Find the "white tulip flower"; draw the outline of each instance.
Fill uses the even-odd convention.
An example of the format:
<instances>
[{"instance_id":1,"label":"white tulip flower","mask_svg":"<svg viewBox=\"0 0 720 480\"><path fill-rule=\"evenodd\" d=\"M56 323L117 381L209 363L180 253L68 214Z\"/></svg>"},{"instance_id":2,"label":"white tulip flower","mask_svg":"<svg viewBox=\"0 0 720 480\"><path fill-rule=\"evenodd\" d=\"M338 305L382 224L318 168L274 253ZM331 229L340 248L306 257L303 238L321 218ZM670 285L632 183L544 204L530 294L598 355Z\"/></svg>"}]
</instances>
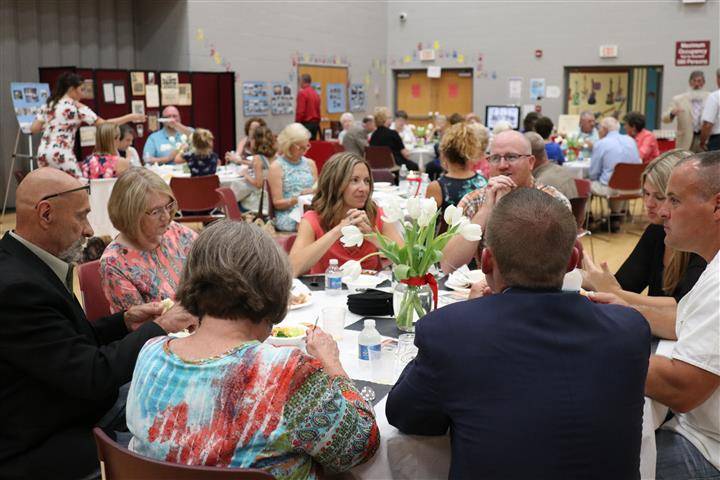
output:
<instances>
[{"instance_id":1,"label":"white tulip flower","mask_svg":"<svg viewBox=\"0 0 720 480\"><path fill-rule=\"evenodd\" d=\"M464 222L459 229L460 234L466 241L478 241L482 239L482 227L477 224L469 222Z\"/></svg>"},{"instance_id":2,"label":"white tulip flower","mask_svg":"<svg viewBox=\"0 0 720 480\"><path fill-rule=\"evenodd\" d=\"M353 225L349 225L341 228L342 236L340 241L346 248L355 246L360 247L364 240L363 234L357 226Z\"/></svg>"},{"instance_id":3,"label":"white tulip flower","mask_svg":"<svg viewBox=\"0 0 720 480\"><path fill-rule=\"evenodd\" d=\"M186 134L182 134L180 137L180 138L183 143L187 142L187 140L188 138Z\"/></svg>"},{"instance_id":4,"label":"white tulip flower","mask_svg":"<svg viewBox=\"0 0 720 480\"><path fill-rule=\"evenodd\" d=\"M465 217L463 215L462 210L458 208L454 205L449 205L446 209L444 213L444 219L447 225L452 227L460 224Z\"/></svg>"},{"instance_id":5,"label":"white tulip flower","mask_svg":"<svg viewBox=\"0 0 720 480\"><path fill-rule=\"evenodd\" d=\"M429 198L420 200L420 213L417 222L420 227L425 227L429 225L433 217L437 211L437 204L434 198Z\"/></svg>"},{"instance_id":6,"label":"white tulip flower","mask_svg":"<svg viewBox=\"0 0 720 480\"><path fill-rule=\"evenodd\" d=\"M340 267L341 274L343 279L347 278L351 280L356 280L360 275L362 271L361 263L355 260L349 260Z\"/></svg>"},{"instance_id":7,"label":"white tulip flower","mask_svg":"<svg viewBox=\"0 0 720 480\"><path fill-rule=\"evenodd\" d=\"M410 197L407 201L406 207L409 215L412 219L416 219L420 216L421 210L421 199L417 197Z\"/></svg>"}]
</instances>

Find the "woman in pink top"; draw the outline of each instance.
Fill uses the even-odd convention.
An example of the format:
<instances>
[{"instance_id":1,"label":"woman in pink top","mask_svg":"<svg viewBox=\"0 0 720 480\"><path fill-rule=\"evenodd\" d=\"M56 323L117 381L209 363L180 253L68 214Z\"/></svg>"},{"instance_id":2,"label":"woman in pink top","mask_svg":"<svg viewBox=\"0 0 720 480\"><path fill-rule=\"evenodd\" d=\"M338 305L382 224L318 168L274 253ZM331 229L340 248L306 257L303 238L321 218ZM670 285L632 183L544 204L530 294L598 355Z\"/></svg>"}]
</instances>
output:
<instances>
[{"instance_id":1,"label":"woman in pink top","mask_svg":"<svg viewBox=\"0 0 720 480\"><path fill-rule=\"evenodd\" d=\"M333 155L324 166L318 179L318 190L312 202L311 209L303 217L299 225L297 237L290 253L290 259L295 277L308 272L313 273L322 273L327 269L330 259L335 258L341 264L350 259L358 260L370 253L378 251L373 239L369 239L359 247L346 248L340 241L342 227L355 224L363 233L368 234L376 230L398 243L402 244L402 239L394 225L384 223L381 218L382 212L372 201L373 184L370 166L365 160L353 153L344 152ZM381 266L379 257L375 256L363 262L363 268L379 270Z\"/></svg>"},{"instance_id":2,"label":"woman in pink top","mask_svg":"<svg viewBox=\"0 0 720 480\"><path fill-rule=\"evenodd\" d=\"M177 210L177 203L169 187L161 177L146 168L134 167L121 175L114 186L108 205L109 216L114 226L121 232L103 253L100 267L102 286L113 313L138 304L173 299L187 255L197 234L188 228L171 220Z\"/></svg>"},{"instance_id":3,"label":"woman in pink top","mask_svg":"<svg viewBox=\"0 0 720 480\"><path fill-rule=\"evenodd\" d=\"M114 178L129 168L131 162L119 155L117 146L120 140L120 129L117 125L109 123L105 123L98 126L96 130L96 137L95 148L93 154L87 157L81 166L83 177L91 179L108 178Z\"/></svg>"}]
</instances>

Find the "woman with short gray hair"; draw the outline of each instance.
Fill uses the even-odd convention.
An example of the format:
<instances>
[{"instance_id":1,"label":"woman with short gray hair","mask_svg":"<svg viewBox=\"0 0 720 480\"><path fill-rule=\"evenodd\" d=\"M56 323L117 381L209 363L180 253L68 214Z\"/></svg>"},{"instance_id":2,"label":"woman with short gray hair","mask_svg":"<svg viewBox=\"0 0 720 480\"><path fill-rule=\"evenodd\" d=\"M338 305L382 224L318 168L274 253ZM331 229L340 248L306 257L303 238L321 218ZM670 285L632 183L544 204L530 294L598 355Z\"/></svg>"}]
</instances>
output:
<instances>
[{"instance_id":1,"label":"woman with short gray hair","mask_svg":"<svg viewBox=\"0 0 720 480\"><path fill-rule=\"evenodd\" d=\"M278 479L297 478L317 479L321 474L344 471L372 457L379 444L379 435L372 408L360 395L340 364L337 345L330 336L318 329L309 330L307 340L307 355L297 348L277 347L262 343L286 314L291 284L290 266L286 256L269 236L256 226L239 222L219 221L204 230L191 249L176 298L184 308L198 316L200 324L194 334L184 338L159 337L148 342L139 354L127 401L127 424L134 437L129 445L133 451L152 458L192 465L263 469Z\"/></svg>"}]
</instances>

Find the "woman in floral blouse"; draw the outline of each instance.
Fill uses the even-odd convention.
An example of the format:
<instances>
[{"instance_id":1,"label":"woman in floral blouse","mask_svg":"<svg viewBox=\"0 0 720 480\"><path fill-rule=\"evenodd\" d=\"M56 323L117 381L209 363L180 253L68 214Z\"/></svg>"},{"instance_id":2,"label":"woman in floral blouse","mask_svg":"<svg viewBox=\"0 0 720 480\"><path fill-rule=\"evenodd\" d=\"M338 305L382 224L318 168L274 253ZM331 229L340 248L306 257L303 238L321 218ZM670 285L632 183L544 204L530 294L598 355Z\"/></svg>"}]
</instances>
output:
<instances>
[{"instance_id":1,"label":"woman in floral blouse","mask_svg":"<svg viewBox=\"0 0 720 480\"><path fill-rule=\"evenodd\" d=\"M277 347L264 343L273 326L285 318L291 285L291 273L287 257L270 237L256 226L240 222L220 221L204 230L190 250L176 298L186 310L201 319L197 332L185 338L158 337L147 342L139 354L127 400L127 425L133 437L128 448L144 456L187 465L252 468L265 470L277 479L315 479L352 468L373 456L381 441L372 406L363 399L340 363L337 344L320 329L310 329L307 338L307 354L295 347Z\"/></svg>"},{"instance_id":2,"label":"woman in floral blouse","mask_svg":"<svg viewBox=\"0 0 720 480\"><path fill-rule=\"evenodd\" d=\"M87 157L82 164L82 173L85 178L93 179L106 178L114 178L129 168L131 162L119 155L117 148L120 138L120 129L117 125L110 123L105 123L98 126L96 130L96 137L95 148L93 154Z\"/></svg>"},{"instance_id":3,"label":"woman in floral blouse","mask_svg":"<svg viewBox=\"0 0 720 480\"><path fill-rule=\"evenodd\" d=\"M197 236L195 232L184 226L172 221L177 209L177 203L169 187L161 177L149 170L141 167L134 167L120 176L115 184L108 203L108 211L111 222L120 233L106 249L101 258L100 270L103 289L113 313L126 309L134 305L174 298L182 269L192 243Z\"/></svg>"},{"instance_id":4,"label":"woman in floral blouse","mask_svg":"<svg viewBox=\"0 0 720 480\"><path fill-rule=\"evenodd\" d=\"M46 104L40 110L31 127L31 133L43 132L37 155L37 162L40 167L50 166L64 171L75 177L81 177L81 172L76 160L74 149L75 136L80 124L93 125L99 125L106 122L117 124L123 124L129 122L145 122L145 115L129 114L116 118L105 120L99 117L88 107L79 101L83 96L82 89L83 79L80 75L70 72L64 72L57 80L56 86Z\"/></svg>"}]
</instances>

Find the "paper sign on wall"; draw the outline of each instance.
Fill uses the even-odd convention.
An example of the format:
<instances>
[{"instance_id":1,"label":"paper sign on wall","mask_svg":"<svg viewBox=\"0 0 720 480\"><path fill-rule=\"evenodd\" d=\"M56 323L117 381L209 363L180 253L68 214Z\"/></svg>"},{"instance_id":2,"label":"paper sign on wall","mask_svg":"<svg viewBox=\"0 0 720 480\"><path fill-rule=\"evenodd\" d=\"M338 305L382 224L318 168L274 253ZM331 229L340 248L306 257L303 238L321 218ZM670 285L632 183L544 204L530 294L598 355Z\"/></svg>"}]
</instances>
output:
<instances>
[{"instance_id":1,"label":"paper sign on wall","mask_svg":"<svg viewBox=\"0 0 720 480\"><path fill-rule=\"evenodd\" d=\"M115 103L118 104L124 104L126 103L125 96L125 89L124 85L115 85L114 87L114 91Z\"/></svg>"},{"instance_id":2,"label":"paper sign on wall","mask_svg":"<svg viewBox=\"0 0 720 480\"><path fill-rule=\"evenodd\" d=\"M178 73L160 73L160 86L163 105L176 105L179 99L178 78Z\"/></svg>"},{"instance_id":3,"label":"paper sign on wall","mask_svg":"<svg viewBox=\"0 0 720 480\"><path fill-rule=\"evenodd\" d=\"M327 83L327 109L328 113L340 113L345 111L346 107L345 89L345 84L341 83Z\"/></svg>"},{"instance_id":4,"label":"paper sign on wall","mask_svg":"<svg viewBox=\"0 0 720 480\"><path fill-rule=\"evenodd\" d=\"M350 90L350 111L355 112L366 111L366 97L365 86L361 83L356 83L351 85Z\"/></svg>"},{"instance_id":5,"label":"paper sign on wall","mask_svg":"<svg viewBox=\"0 0 720 480\"><path fill-rule=\"evenodd\" d=\"M149 84L145 86L146 104L147 108L155 108L159 107L159 89L158 85L154 84Z\"/></svg>"},{"instance_id":6,"label":"paper sign on wall","mask_svg":"<svg viewBox=\"0 0 720 480\"><path fill-rule=\"evenodd\" d=\"M411 87L411 94L413 98L420 98L421 94L421 86L418 84L412 84Z\"/></svg>"},{"instance_id":7,"label":"paper sign on wall","mask_svg":"<svg viewBox=\"0 0 720 480\"><path fill-rule=\"evenodd\" d=\"M427 69L427 77L430 78L440 78L442 70L441 66L429 66Z\"/></svg>"},{"instance_id":8,"label":"paper sign on wall","mask_svg":"<svg viewBox=\"0 0 720 480\"><path fill-rule=\"evenodd\" d=\"M557 130L559 133L568 134L579 133L579 125L580 115L569 115L565 114L559 116L558 121Z\"/></svg>"},{"instance_id":9,"label":"paper sign on wall","mask_svg":"<svg viewBox=\"0 0 720 480\"><path fill-rule=\"evenodd\" d=\"M104 101L107 103L111 103L115 102L114 91L114 85L111 83L104 83L103 86L103 93Z\"/></svg>"},{"instance_id":10,"label":"paper sign on wall","mask_svg":"<svg viewBox=\"0 0 720 480\"><path fill-rule=\"evenodd\" d=\"M177 105L182 106L188 106L192 105L192 85L189 83L178 83L178 100Z\"/></svg>"},{"instance_id":11,"label":"paper sign on wall","mask_svg":"<svg viewBox=\"0 0 720 480\"><path fill-rule=\"evenodd\" d=\"M83 94L82 98L85 100L89 100L94 99L94 80L90 79L84 79L81 89Z\"/></svg>"},{"instance_id":12,"label":"paper sign on wall","mask_svg":"<svg viewBox=\"0 0 720 480\"><path fill-rule=\"evenodd\" d=\"M458 98L459 88L458 84L454 83L452 83L448 85L448 94L449 98Z\"/></svg>"},{"instance_id":13,"label":"paper sign on wall","mask_svg":"<svg viewBox=\"0 0 720 480\"><path fill-rule=\"evenodd\" d=\"M520 99L522 94L522 77L511 77L508 81L508 97L512 99Z\"/></svg>"},{"instance_id":14,"label":"paper sign on wall","mask_svg":"<svg viewBox=\"0 0 720 480\"><path fill-rule=\"evenodd\" d=\"M243 113L245 117L254 116L262 116L267 115L270 109L270 104L267 89L267 82L243 82Z\"/></svg>"},{"instance_id":15,"label":"paper sign on wall","mask_svg":"<svg viewBox=\"0 0 720 480\"><path fill-rule=\"evenodd\" d=\"M151 132L157 131L159 127L158 117L157 112L156 112L149 114L147 117L148 126L148 130Z\"/></svg>"},{"instance_id":16,"label":"paper sign on wall","mask_svg":"<svg viewBox=\"0 0 720 480\"><path fill-rule=\"evenodd\" d=\"M132 99L131 104L132 113L137 114L144 115L145 113L144 101L142 100L133 100Z\"/></svg>"},{"instance_id":17,"label":"paper sign on wall","mask_svg":"<svg viewBox=\"0 0 720 480\"><path fill-rule=\"evenodd\" d=\"M545 79L530 79L530 84L529 88L530 92L530 100L539 100L545 97Z\"/></svg>"},{"instance_id":18,"label":"paper sign on wall","mask_svg":"<svg viewBox=\"0 0 720 480\"><path fill-rule=\"evenodd\" d=\"M290 85L285 82L276 82L272 84L271 95L271 113L274 115L289 115L293 113L294 109L292 91Z\"/></svg>"},{"instance_id":19,"label":"paper sign on wall","mask_svg":"<svg viewBox=\"0 0 720 480\"><path fill-rule=\"evenodd\" d=\"M559 98L561 92L560 87L556 86L547 86L546 89L546 97L549 98Z\"/></svg>"},{"instance_id":20,"label":"paper sign on wall","mask_svg":"<svg viewBox=\"0 0 720 480\"><path fill-rule=\"evenodd\" d=\"M133 96L143 96L145 93L145 77L144 72L130 72L131 82L131 90Z\"/></svg>"}]
</instances>

